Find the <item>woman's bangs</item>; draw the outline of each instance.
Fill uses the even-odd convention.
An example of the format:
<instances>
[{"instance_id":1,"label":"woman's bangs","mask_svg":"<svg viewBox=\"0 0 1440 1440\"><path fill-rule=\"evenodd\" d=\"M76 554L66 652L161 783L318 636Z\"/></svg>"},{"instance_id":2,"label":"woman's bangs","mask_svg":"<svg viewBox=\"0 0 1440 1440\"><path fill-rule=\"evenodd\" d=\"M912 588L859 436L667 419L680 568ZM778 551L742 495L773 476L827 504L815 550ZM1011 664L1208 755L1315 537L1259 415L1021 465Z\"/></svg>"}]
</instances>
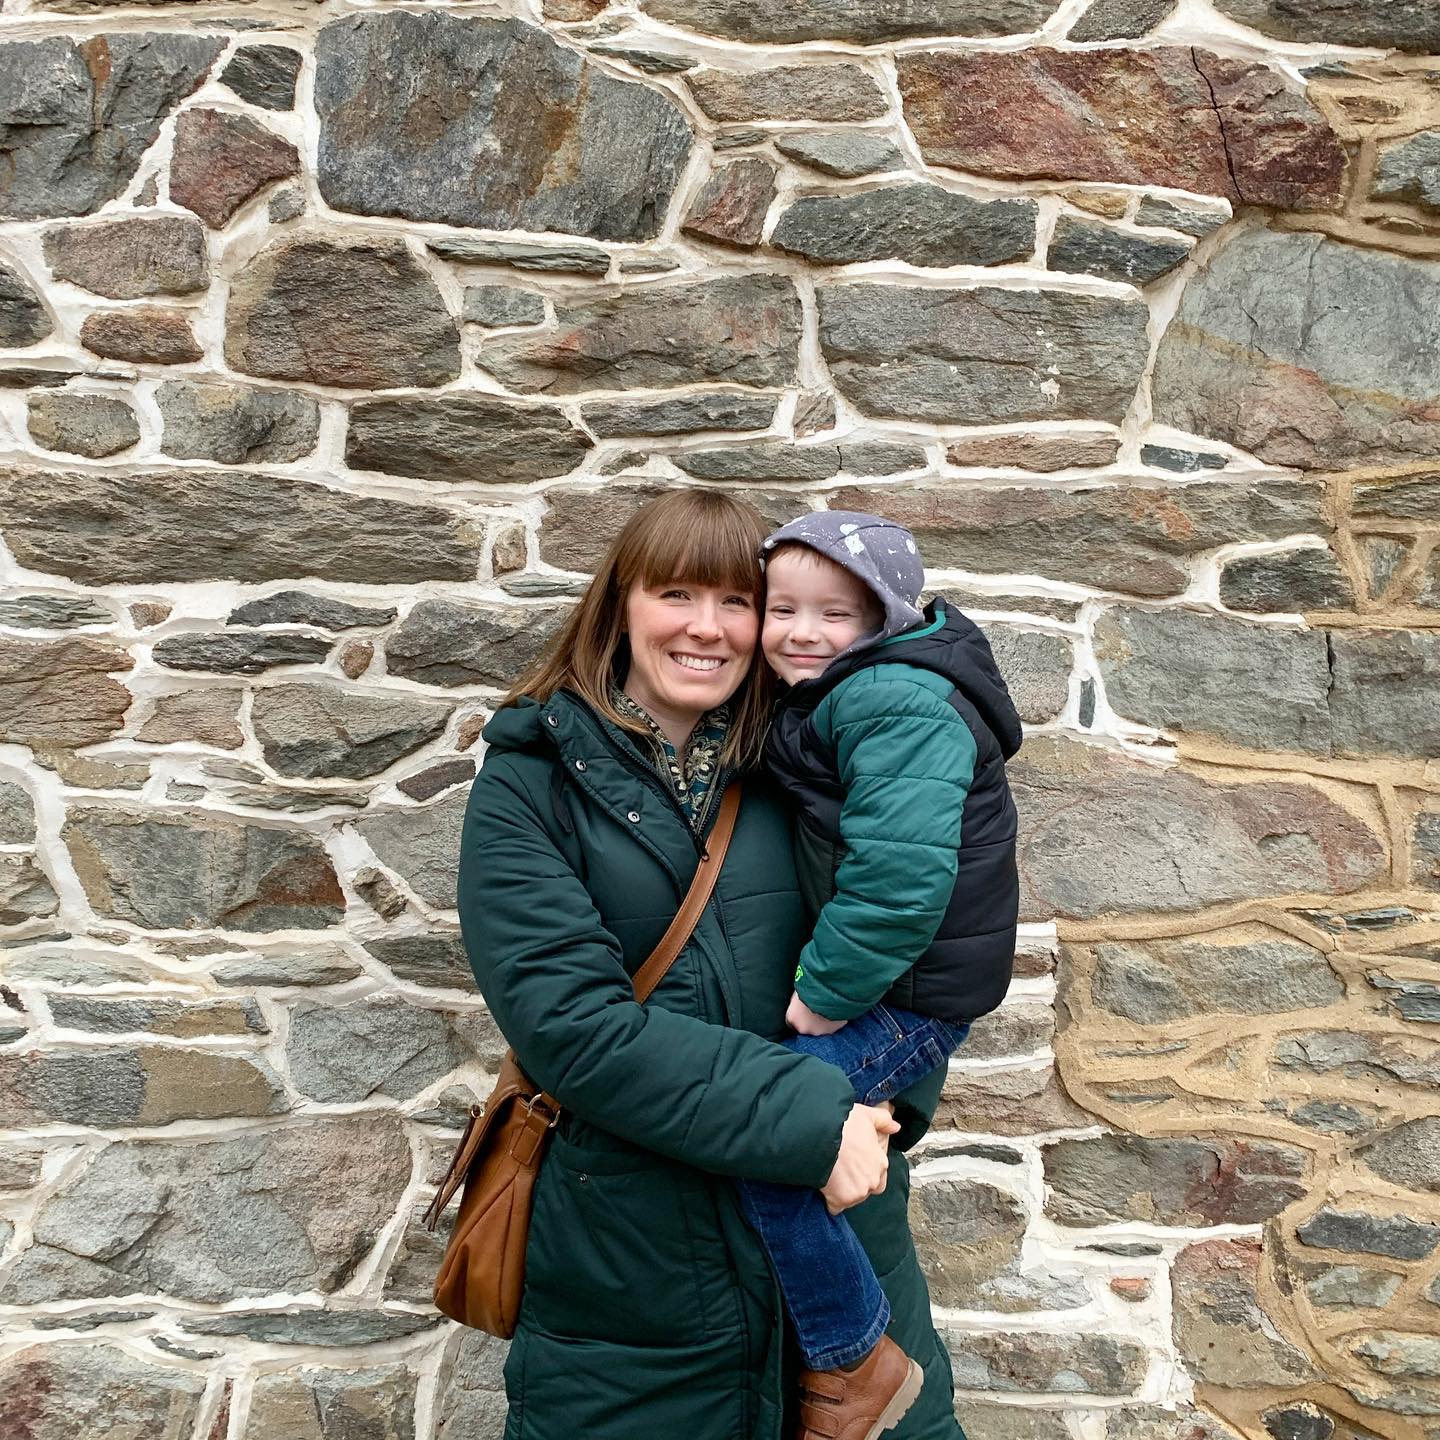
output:
<instances>
[{"instance_id":1,"label":"woman's bangs","mask_svg":"<svg viewBox=\"0 0 1440 1440\"><path fill-rule=\"evenodd\" d=\"M647 589L675 581L728 589L747 595L757 594L760 587L759 549L765 530L758 516L730 502L720 506L705 504L695 506L688 515L668 517L673 523L653 527L639 559L639 581Z\"/></svg>"}]
</instances>

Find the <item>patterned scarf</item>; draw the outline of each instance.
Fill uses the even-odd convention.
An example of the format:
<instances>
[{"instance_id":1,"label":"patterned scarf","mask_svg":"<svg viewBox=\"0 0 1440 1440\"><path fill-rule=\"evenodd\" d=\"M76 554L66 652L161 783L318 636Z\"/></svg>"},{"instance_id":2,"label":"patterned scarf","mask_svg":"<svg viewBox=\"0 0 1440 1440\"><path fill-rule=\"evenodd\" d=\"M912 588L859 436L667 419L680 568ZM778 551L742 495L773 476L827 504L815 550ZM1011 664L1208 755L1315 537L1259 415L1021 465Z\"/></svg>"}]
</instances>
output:
<instances>
[{"instance_id":1,"label":"patterned scarf","mask_svg":"<svg viewBox=\"0 0 1440 1440\"><path fill-rule=\"evenodd\" d=\"M668 780L680 808L697 832L701 829L707 816L714 782L720 770L720 758L731 722L731 710L727 703L703 713L688 740L683 755L678 753L651 715L617 685L611 684L610 700L619 713L642 724L649 740L654 765L661 777Z\"/></svg>"}]
</instances>

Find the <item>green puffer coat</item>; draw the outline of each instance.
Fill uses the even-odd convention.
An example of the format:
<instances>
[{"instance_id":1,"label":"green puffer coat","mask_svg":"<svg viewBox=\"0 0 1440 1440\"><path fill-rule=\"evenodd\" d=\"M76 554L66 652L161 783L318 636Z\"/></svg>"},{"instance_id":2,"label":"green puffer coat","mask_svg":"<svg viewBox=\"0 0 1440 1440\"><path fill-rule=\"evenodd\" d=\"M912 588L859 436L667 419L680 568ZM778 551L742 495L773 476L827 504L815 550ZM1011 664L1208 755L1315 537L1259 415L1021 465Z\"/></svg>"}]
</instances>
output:
<instances>
[{"instance_id":1,"label":"green puffer coat","mask_svg":"<svg viewBox=\"0 0 1440 1440\"><path fill-rule=\"evenodd\" d=\"M694 873L698 844L667 788L630 742L571 695L559 694L543 706L529 701L499 712L483 732L490 749L472 790L461 846L458 902L464 937L481 990L525 1069L567 1107L537 1184L521 1318L506 1366L509 1440L789 1440L793 1432L793 1345L784 1345L780 1295L764 1252L743 1219L729 1176L819 1187L829 1177L852 1096L839 1070L779 1047L795 960L807 934L782 803L766 780L748 780L739 823L712 902L689 943L645 1007L636 1006L629 981L667 927ZM896 1149L886 1193L848 1212L875 1264L895 1313L890 1334L927 1368L926 1390L892 1440L964 1440L952 1415L950 1365L931 1325L927 1295L907 1227L908 1166ZM902 1144L922 1133L939 1089L939 1078L903 1114Z\"/></svg>"}]
</instances>

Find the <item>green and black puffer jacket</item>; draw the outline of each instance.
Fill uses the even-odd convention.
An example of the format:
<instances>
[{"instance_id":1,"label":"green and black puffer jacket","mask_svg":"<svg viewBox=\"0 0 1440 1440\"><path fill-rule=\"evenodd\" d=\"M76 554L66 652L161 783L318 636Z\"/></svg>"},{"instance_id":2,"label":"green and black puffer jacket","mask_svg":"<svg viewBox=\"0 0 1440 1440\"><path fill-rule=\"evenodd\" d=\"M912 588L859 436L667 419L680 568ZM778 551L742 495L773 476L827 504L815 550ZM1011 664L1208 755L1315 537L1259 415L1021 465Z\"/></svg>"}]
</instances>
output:
<instances>
[{"instance_id":1,"label":"green and black puffer jacket","mask_svg":"<svg viewBox=\"0 0 1440 1440\"><path fill-rule=\"evenodd\" d=\"M644 1008L635 1003L630 980L672 919L698 863L698 842L667 788L632 743L563 692L543 705L528 701L500 712L484 730L489 749L470 796L459 865L458 905L464 936L480 988L524 1067L567 1108L537 1185L521 1318L506 1366L509 1440L783 1440L792 1434L793 1347L783 1343L783 1311L768 1260L737 1206L732 1176L819 1187L830 1175L852 1094L840 1071L780 1047L794 963L806 935L783 805L764 777L748 778L739 824L712 901L686 948ZM964 1440L952 1414L950 1364L935 1333L906 1221L909 1171L899 1146L923 1133L939 1082L904 1109L886 1193L848 1212L892 1301L892 1336L926 1366L926 1390L892 1440Z\"/></svg>"}]
</instances>

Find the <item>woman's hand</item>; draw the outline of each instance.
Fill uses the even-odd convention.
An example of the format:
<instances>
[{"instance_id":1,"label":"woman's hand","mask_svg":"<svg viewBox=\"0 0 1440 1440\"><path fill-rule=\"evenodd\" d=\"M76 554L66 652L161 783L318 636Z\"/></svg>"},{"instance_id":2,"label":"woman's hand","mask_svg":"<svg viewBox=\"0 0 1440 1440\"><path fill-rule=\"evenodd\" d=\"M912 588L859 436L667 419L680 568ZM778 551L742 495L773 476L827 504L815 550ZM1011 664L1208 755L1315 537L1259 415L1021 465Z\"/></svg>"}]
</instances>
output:
<instances>
[{"instance_id":1,"label":"woman's hand","mask_svg":"<svg viewBox=\"0 0 1440 1440\"><path fill-rule=\"evenodd\" d=\"M842 1029L846 1022L832 1020L813 1011L797 994L793 992L788 1006L785 1019L788 1026L798 1034L810 1036L822 1036L832 1034Z\"/></svg>"},{"instance_id":2,"label":"woman's hand","mask_svg":"<svg viewBox=\"0 0 1440 1440\"><path fill-rule=\"evenodd\" d=\"M900 1127L887 1108L857 1104L852 1107L843 1127L840 1151L831 1173L821 1192L830 1213L838 1214L885 1189L888 1172L888 1136L897 1132Z\"/></svg>"}]
</instances>

